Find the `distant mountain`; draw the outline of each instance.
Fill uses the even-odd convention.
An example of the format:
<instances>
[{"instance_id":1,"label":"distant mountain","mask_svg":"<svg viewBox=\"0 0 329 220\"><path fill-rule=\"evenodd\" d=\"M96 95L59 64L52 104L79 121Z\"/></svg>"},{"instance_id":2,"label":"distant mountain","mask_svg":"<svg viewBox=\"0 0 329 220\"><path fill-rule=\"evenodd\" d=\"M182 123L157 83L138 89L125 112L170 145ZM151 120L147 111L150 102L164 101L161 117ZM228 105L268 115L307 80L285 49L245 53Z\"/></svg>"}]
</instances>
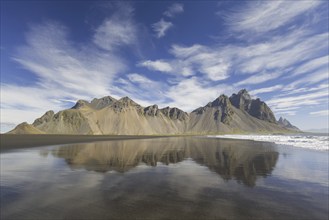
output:
<instances>
[{"instance_id":1,"label":"distant mountain","mask_svg":"<svg viewBox=\"0 0 329 220\"><path fill-rule=\"evenodd\" d=\"M190 113L185 112L177 108L172 108L168 107L160 109L157 105L143 107L129 98L125 97L117 100L112 97L108 96L98 99L94 99L90 102L83 100L79 100L72 108L55 113L51 111L46 112L43 116L35 120L31 126L24 122L8 133L16 134L23 133L71 134L116 134L120 135L127 134L133 135L156 134L210 134L240 132L286 132L300 130L292 125L286 120L281 118L277 122L273 113L266 103L258 99L252 99L246 89L244 89L229 97L222 95L206 105L196 109Z\"/></svg>"},{"instance_id":2,"label":"distant mountain","mask_svg":"<svg viewBox=\"0 0 329 220\"><path fill-rule=\"evenodd\" d=\"M282 117L280 117L277 123L281 126L285 128L292 129L290 130L300 131L300 129L293 125L286 119Z\"/></svg>"},{"instance_id":3,"label":"distant mountain","mask_svg":"<svg viewBox=\"0 0 329 220\"><path fill-rule=\"evenodd\" d=\"M329 134L329 128L322 128L318 129L313 129L305 130L305 132L318 133L325 133Z\"/></svg>"}]
</instances>

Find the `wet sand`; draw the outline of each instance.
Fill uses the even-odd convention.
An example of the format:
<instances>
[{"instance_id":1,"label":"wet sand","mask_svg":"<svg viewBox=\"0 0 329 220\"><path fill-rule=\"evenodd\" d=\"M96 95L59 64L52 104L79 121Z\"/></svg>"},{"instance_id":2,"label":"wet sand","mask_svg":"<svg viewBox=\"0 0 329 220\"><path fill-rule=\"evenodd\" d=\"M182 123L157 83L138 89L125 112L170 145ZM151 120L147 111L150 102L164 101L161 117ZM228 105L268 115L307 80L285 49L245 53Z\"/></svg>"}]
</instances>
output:
<instances>
[{"instance_id":1,"label":"wet sand","mask_svg":"<svg viewBox=\"0 0 329 220\"><path fill-rule=\"evenodd\" d=\"M226 219L230 220L271 219L314 219L323 220L328 219L328 152L309 150L301 148L282 146L271 143L213 138L183 137L158 138L139 136L105 136L109 141L92 142L87 136L62 136L54 135L50 138L55 142L56 137L61 141L88 141L88 143L57 144L52 146L46 145L33 148L17 149L1 153L0 192L0 219L43 219L47 220L60 219L146 219L151 220L164 219L203 220ZM25 136L13 135L10 140L25 142L29 137L40 142L44 137L49 145L49 136ZM93 136L91 138L101 140L102 136ZM129 140L117 140L121 138Z\"/></svg>"},{"instance_id":2,"label":"wet sand","mask_svg":"<svg viewBox=\"0 0 329 220\"><path fill-rule=\"evenodd\" d=\"M31 134L27 135L23 134L0 134L0 152L16 149L22 148L33 147L48 145L52 145L74 143L79 143L101 141L121 140L138 139L146 139L164 137L166 136L146 135L56 135L44 134L40 135L36 134L31 135Z\"/></svg>"}]
</instances>

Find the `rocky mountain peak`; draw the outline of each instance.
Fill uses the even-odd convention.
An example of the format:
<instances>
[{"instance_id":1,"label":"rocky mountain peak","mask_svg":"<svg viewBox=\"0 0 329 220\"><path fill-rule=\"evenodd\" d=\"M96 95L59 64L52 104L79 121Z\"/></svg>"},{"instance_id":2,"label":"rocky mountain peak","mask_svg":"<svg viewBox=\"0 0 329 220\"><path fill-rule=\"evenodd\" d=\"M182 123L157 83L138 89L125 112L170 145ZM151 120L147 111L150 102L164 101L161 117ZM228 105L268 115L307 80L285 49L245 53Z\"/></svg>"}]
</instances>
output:
<instances>
[{"instance_id":1,"label":"rocky mountain peak","mask_svg":"<svg viewBox=\"0 0 329 220\"><path fill-rule=\"evenodd\" d=\"M128 97L126 96L116 101L111 104L111 108L114 109L115 112L121 112L125 110L123 109L129 109L127 108L133 107L137 109L140 114L143 114L143 108L138 104Z\"/></svg>"},{"instance_id":2,"label":"rocky mountain peak","mask_svg":"<svg viewBox=\"0 0 329 220\"><path fill-rule=\"evenodd\" d=\"M149 106L145 108L144 109L144 114L150 116L157 116L159 113L158 105L151 105L153 106Z\"/></svg>"},{"instance_id":3,"label":"rocky mountain peak","mask_svg":"<svg viewBox=\"0 0 329 220\"><path fill-rule=\"evenodd\" d=\"M219 121L225 124L229 124L232 120L234 113L233 108L232 110L232 105L227 95L222 94L217 98L213 101L208 103L206 106L198 108L191 113L202 114L211 114L214 119L214 120Z\"/></svg>"},{"instance_id":4,"label":"rocky mountain peak","mask_svg":"<svg viewBox=\"0 0 329 220\"><path fill-rule=\"evenodd\" d=\"M280 117L278 121L278 123L282 124L286 124L288 121L288 120L282 117Z\"/></svg>"},{"instance_id":5,"label":"rocky mountain peak","mask_svg":"<svg viewBox=\"0 0 329 220\"><path fill-rule=\"evenodd\" d=\"M277 122L280 126L286 128L294 130L299 130L296 126L292 125L288 120L282 117L281 116Z\"/></svg>"},{"instance_id":6,"label":"rocky mountain peak","mask_svg":"<svg viewBox=\"0 0 329 220\"><path fill-rule=\"evenodd\" d=\"M246 110L248 109L250 104L252 100L250 95L246 89L243 89L239 91L238 94L231 94L233 95L229 98L233 106L242 110Z\"/></svg>"},{"instance_id":7,"label":"rocky mountain peak","mask_svg":"<svg viewBox=\"0 0 329 220\"><path fill-rule=\"evenodd\" d=\"M174 108L170 108L169 106L167 107L166 107L162 109L160 109L161 113L171 119L178 120L185 120L189 117L188 113L187 113L182 110L175 107Z\"/></svg>"},{"instance_id":8,"label":"rocky mountain peak","mask_svg":"<svg viewBox=\"0 0 329 220\"><path fill-rule=\"evenodd\" d=\"M42 125L40 124L46 123L50 121L54 115L55 114L54 111L50 110L51 111L47 111L44 115L39 118L38 118L34 121L32 125L35 126Z\"/></svg>"},{"instance_id":9,"label":"rocky mountain peak","mask_svg":"<svg viewBox=\"0 0 329 220\"><path fill-rule=\"evenodd\" d=\"M241 110L245 111L252 116L262 120L264 120L272 123L276 123L276 120L274 115L270 108L268 107L266 103L262 101L258 98L256 99L252 99L250 95L246 89L243 89L238 92L238 94L234 94L229 98L233 106Z\"/></svg>"},{"instance_id":10,"label":"rocky mountain peak","mask_svg":"<svg viewBox=\"0 0 329 220\"><path fill-rule=\"evenodd\" d=\"M106 107L110 105L116 101L117 101L116 99L110 96L106 96L99 99L95 98L90 102L91 106L95 109L101 109Z\"/></svg>"},{"instance_id":11,"label":"rocky mountain peak","mask_svg":"<svg viewBox=\"0 0 329 220\"><path fill-rule=\"evenodd\" d=\"M128 97L126 97L128 96L124 97L118 100L118 102L125 104L128 106L134 106L138 105L138 104Z\"/></svg>"},{"instance_id":12,"label":"rocky mountain peak","mask_svg":"<svg viewBox=\"0 0 329 220\"><path fill-rule=\"evenodd\" d=\"M212 102L208 103L207 107L215 107L226 106L230 106L231 104L230 100L229 99L226 95L223 94L221 95Z\"/></svg>"},{"instance_id":13,"label":"rocky mountain peak","mask_svg":"<svg viewBox=\"0 0 329 220\"><path fill-rule=\"evenodd\" d=\"M241 89L238 93L238 95L242 95L246 97L249 96L250 98L250 96L249 92L245 89Z\"/></svg>"},{"instance_id":14,"label":"rocky mountain peak","mask_svg":"<svg viewBox=\"0 0 329 220\"><path fill-rule=\"evenodd\" d=\"M78 100L74 106L73 105L72 109L79 109L85 106L89 106L91 104L87 101L83 100Z\"/></svg>"}]
</instances>

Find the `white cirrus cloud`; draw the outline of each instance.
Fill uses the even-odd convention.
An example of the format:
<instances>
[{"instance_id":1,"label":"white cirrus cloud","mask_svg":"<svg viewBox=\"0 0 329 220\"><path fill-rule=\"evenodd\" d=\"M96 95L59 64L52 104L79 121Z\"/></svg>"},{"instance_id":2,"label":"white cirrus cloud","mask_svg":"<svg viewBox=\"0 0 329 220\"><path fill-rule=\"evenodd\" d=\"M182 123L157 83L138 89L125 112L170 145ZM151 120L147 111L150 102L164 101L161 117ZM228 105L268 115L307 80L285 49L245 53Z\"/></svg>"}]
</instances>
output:
<instances>
[{"instance_id":1,"label":"white cirrus cloud","mask_svg":"<svg viewBox=\"0 0 329 220\"><path fill-rule=\"evenodd\" d=\"M197 44L186 46L175 44L169 49L169 53L174 56L170 59L166 59L166 63L170 64L173 73L185 76L195 75L198 72L205 75L207 78L215 81L230 78L233 74L238 75L247 74L252 75L250 79L238 83L237 85L262 83L268 80L283 77L289 77L295 70L299 66L308 61L319 58L319 54L325 54L329 45L327 40L328 32L315 34L311 34L306 30L293 30L291 32L270 38L267 42L261 42L251 43L247 45L243 46L232 44L224 45L208 46ZM322 65L326 56L323 56L320 61L314 61L311 68L319 68L319 65ZM168 69L162 72L171 73Z\"/></svg>"},{"instance_id":2,"label":"white cirrus cloud","mask_svg":"<svg viewBox=\"0 0 329 220\"><path fill-rule=\"evenodd\" d=\"M317 91L325 89L329 89L329 84L327 83L323 83L316 86L304 87L294 88L296 89L291 90L291 88L287 89L287 86L284 86L282 89L281 94L278 94L278 98L279 97L290 95L304 93L308 93Z\"/></svg>"},{"instance_id":3,"label":"white cirrus cloud","mask_svg":"<svg viewBox=\"0 0 329 220\"><path fill-rule=\"evenodd\" d=\"M327 88L325 88L315 92L309 92L311 93L297 95L274 98L267 101L267 104L276 112L291 110L299 108L303 106L314 106L319 105L324 103L328 103L328 92Z\"/></svg>"},{"instance_id":4,"label":"white cirrus cloud","mask_svg":"<svg viewBox=\"0 0 329 220\"><path fill-rule=\"evenodd\" d=\"M315 116L328 116L329 114L329 110L327 109L328 110L323 110L319 111L311 112L308 114Z\"/></svg>"},{"instance_id":5,"label":"white cirrus cloud","mask_svg":"<svg viewBox=\"0 0 329 220\"><path fill-rule=\"evenodd\" d=\"M184 12L184 5L179 3L175 3L170 6L168 8L163 14L168 17L172 17L176 16L176 15Z\"/></svg>"},{"instance_id":6,"label":"white cirrus cloud","mask_svg":"<svg viewBox=\"0 0 329 220\"><path fill-rule=\"evenodd\" d=\"M141 62L136 65L140 66L148 68L148 69L163 72L172 72L173 70L173 68L170 63L166 62L167 61L157 60L155 61L148 60Z\"/></svg>"},{"instance_id":7,"label":"white cirrus cloud","mask_svg":"<svg viewBox=\"0 0 329 220\"><path fill-rule=\"evenodd\" d=\"M1 122L0 125L0 133L4 133L11 130L15 128L15 124L13 123L9 123Z\"/></svg>"},{"instance_id":8,"label":"white cirrus cloud","mask_svg":"<svg viewBox=\"0 0 329 220\"><path fill-rule=\"evenodd\" d=\"M30 123L35 119L43 114L50 109L53 109L54 111L58 111L66 105L70 103L72 107L74 103L61 102L59 103L56 101L62 97L66 97L67 95L64 90L51 88L47 90L43 88L39 87L28 87L16 85L1 84L1 123L8 123L17 124L26 121ZM80 96L75 99L83 98Z\"/></svg>"},{"instance_id":9,"label":"white cirrus cloud","mask_svg":"<svg viewBox=\"0 0 329 220\"><path fill-rule=\"evenodd\" d=\"M248 4L242 6L234 12L226 15L226 20L230 27L235 31L252 31L258 33L262 33L273 30L288 24L295 18L300 15L310 10L315 8L324 3L324 1L318 1L313 1L252 1L246 3Z\"/></svg>"},{"instance_id":10,"label":"white cirrus cloud","mask_svg":"<svg viewBox=\"0 0 329 220\"><path fill-rule=\"evenodd\" d=\"M195 44L189 47L185 47L177 44L173 44L170 49L169 52L173 55L178 58L184 59L195 55L200 53L203 52L207 51L207 47L204 46L199 44Z\"/></svg>"},{"instance_id":11,"label":"white cirrus cloud","mask_svg":"<svg viewBox=\"0 0 329 220\"><path fill-rule=\"evenodd\" d=\"M117 7L117 11L110 17L104 20L101 25L97 28L93 37L93 42L98 46L103 49L111 51L123 46L129 45L133 45L137 44L138 28L132 17L133 15L133 9L130 5L126 4L122 5L119 4Z\"/></svg>"},{"instance_id":12,"label":"white cirrus cloud","mask_svg":"<svg viewBox=\"0 0 329 220\"><path fill-rule=\"evenodd\" d=\"M223 80L228 78L229 76L228 72L230 67L230 65L220 60L219 61L219 62L213 65L208 65L202 64L204 65L200 68L200 72L205 73L208 77L210 79L214 81Z\"/></svg>"},{"instance_id":13,"label":"white cirrus cloud","mask_svg":"<svg viewBox=\"0 0 329 220\"><path fill-rule=\"evenodd\" d=\"M328 66L329 56L327 55L325 56L324 56L316 58L309 60L303 64L299 66L294 70L292 75L291 76L301 75L313 71L318 70L316 69L327 67L328 70Z\"/></svg>"},{"instance_id":14,"label":"white cirrus cloud","mask_svg":"<svg viewBox=\"0 0 329 220\"><path fill-rule=\"evenodd\" d=\"M319 83L329 84L329 73L328 66L324 66L324 68L321 68L316 71L312 72L309 74L304 76L304 77L296 79L291 83L286 86L284 90L292 90L297 88L301 85L305 86L306 85L311 85Z\"/></svg>"},{"instance_id":15,"label":"white cirrus cloud","mask_svg":"<svg viewBox=\"0 0 329 220\"><path fill-rule=\"evenodd\" d=\"M226 47L231 50L225 52L228 56L232 54L232 50L236 51L235 55L237 56L236 63L241 73L250 74L264 70L279 69L284 70L295 65L318 56L318 54L324 53L328 45L327 37L329 32L317 34L311 36L301 33L298 31L293 31L292 33L271 39L266 43L260 43L252 44L246 47L234 47L236 48Z\"/></svg>"},{"instance_id":16,"label":"white cirrus cloud","mask_svg":"<svg viewBox=\"0 0 329 220\"><path fill-rule=\"evenodd\" d=\"M171 106L175 106L180 108L185 111L190 111L195 109L198 107L206 105L208 102L213 100L222 94L229 94L234 91L233 87L228 85L223 84L215 85L210 85L201 78L197 77L192 77L190 78L181 80L178 84L170 87L166 95L172 101L168 103Z\"/></svg>"},{"instance_id":17,"label":"white cirrus cloud","mask_svg":"<svg viewBox=\"0 0 329 220\"><path fill-rule=\"evenodd\" d=\"M56 111L73 106L73 102L67 100L74 100L83 99L87 100L97 97L102 97L110 94L117 98L117 93L113 88L112 84L117 75L126 71L127 69L126 61L112 51L97 48L93 42L93 37L86 44L78 44L71 41L70 31L67 27L60 23L52 21L48 21L43 23L31 25L29 30L25 35L26 44L16 47L16 52L12 57L13 60L30 73L34 75L35 79L29 86L1 83L1 122L16 124L23 121L32 122L36 117L40 117L46 111L51 109Z\"/></svg>"},{"instance_id":18,"label":"white cirrus cloud","mask_svg":"<svg viewBox=\"0 0 329 220\"><path fill-rule=\"evenodd\" d=\"M167 91L167 84L152 80L140 74L136 73L132 73L127 75L127 79L121 78L115 80L115 84L112 89L116 91L119 96L128 96L135 101L143 106L148 106L152 104L157 104L166 102L166 98L163 91Z\"/></svg>"},{"instance_id":19,"label":"white cirrus cloud","mask_svg":"<svg viewBox=\"0 0 329 220\"><path fill-rule=\"evenodd\" d=\"M292 116L296 115L297 111L277 111L275 112L279 112L280 115L287 116Z\"/></svg>"},{"instance_id":20,"label":"white cirrus cloud","mask_svg":"<svg viewBox=\"0 0 329 220\"><path fill-rule=\"evenodd\" d=\"M283 88L283 85L274 85L276 86L267 87L253 90L249 92L250 94L254 95L266 93L273 92L279 90Z\"/></svg>"},{"instance_id":21,"label":"white cirrus cloud","mask_svg":"<svg viewBox=\"0 0 329 220\"><path fill-rule=\"evenodd\" d=\"M146 61L141 62L137 65L147 67L148 69L155 70L171 74L175 74L177 76L183 76L185 77L194 75L198 72L204 75L208 79L215 81L223 80L229 78L229 73L231 66L230 62L222 58L223 56L215 51L213 51L207 47L199 45L194 45L190 47L185 47L177 45L173 45L169 51L172 54L178 58L174 59L169 59L165 61L164 60Z\"/></svg>"},{"instance_id":22,"label":"white cirrus cloud","mask_svg":"<svg viewBox=\"0 0 329 220\"><path fill-rule=\"evenodd\" d=\"M108 94L108 85L116 74L126 69L125 61L121 58L113 54L100 51L94 48L82 45L79 49L73 46L74 43L68 40L68 32L65 27L57 23L49 22L48 23L34 26L27 35L27 44L18 48L18 53L12 58L24 68L36 75L38 79L37 85L42 88L48 89L59 88L72 94L82 94L86 96L96 95L97 96ZM92 82L95 86L91 90L85 89L91 86Z\"/></svg>"},{"instance_id":23,"label":"white cirrus cloud","mask_svg":"<svg viewBox=\"0 0 329 220\"><path fill-rule=\"evenodd\" d=\"M152 23L152 28L155 33L157 38L159 38L164 37L169 29L173 27L173 23L165 21L163 18L161 20L153 24Z\"/></svg>"},{"instance_id":24,"label":"white cirrus cloud","mask_svg":"<svg viewBox=\"0 0 329 220\"><path fill-rule=\"evenodd\" d=\"M283 73L259 73L261 74L256 74L249 77L243 80L236 83L235 86L247 85L251 85L258 84L269 81L270 80L278 78Z\"/></svg>"},{"instance_id":25,"label":"white cirrus cloud","mask_svg":"<svg viewBox=\"0 0 329 220\"><path fill-rule=\"evenodd\" d=\"M108 50L113 50L123 45L132 45L136 43L137 41L136 37L137 33L135 25L130 21L129 20L121 21L123 20L109 19L105 21L104 21L102 25L96 30L96 33L94 37L94 43L100 47L101 48Z\"/></svg>"},{"instance_id":26,"label":"white cirrus cloud","mask_svg":"<svg viewBox=\"0 0 329 220\"><path fill-rule=\"evenodd\" d=\"M134 83L145 84L151 84L155 82L151 80L140 74L136 73L130 73L132 74L128 74L127 77L130 81Z\"/></svg>"}]
</instances>

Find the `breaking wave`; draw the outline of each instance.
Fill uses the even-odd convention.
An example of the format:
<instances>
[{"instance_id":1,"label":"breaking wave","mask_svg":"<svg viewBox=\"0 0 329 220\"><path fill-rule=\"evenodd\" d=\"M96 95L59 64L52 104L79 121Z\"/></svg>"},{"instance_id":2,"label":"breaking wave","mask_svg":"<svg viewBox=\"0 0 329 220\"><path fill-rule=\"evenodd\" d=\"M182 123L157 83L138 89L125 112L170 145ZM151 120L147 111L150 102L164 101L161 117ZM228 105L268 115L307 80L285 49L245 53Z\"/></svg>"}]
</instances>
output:
<instances>
[{"instance_id":1,"label":"breaking wave","mask_svg":"<svg viewBox=\"0 0 329 220\"><path fill-rule=\"evenodd\" d=\"M312 149L316 150L329 151L329 138L328 134L320 134L322 135L314 134L300 134L298 135L222 135L206 136L209 137L223 138L236 139L248 140L261 141L271 142L273 143L283 145L288 145L296 147Z\"/></svg>"}]
</instances>

